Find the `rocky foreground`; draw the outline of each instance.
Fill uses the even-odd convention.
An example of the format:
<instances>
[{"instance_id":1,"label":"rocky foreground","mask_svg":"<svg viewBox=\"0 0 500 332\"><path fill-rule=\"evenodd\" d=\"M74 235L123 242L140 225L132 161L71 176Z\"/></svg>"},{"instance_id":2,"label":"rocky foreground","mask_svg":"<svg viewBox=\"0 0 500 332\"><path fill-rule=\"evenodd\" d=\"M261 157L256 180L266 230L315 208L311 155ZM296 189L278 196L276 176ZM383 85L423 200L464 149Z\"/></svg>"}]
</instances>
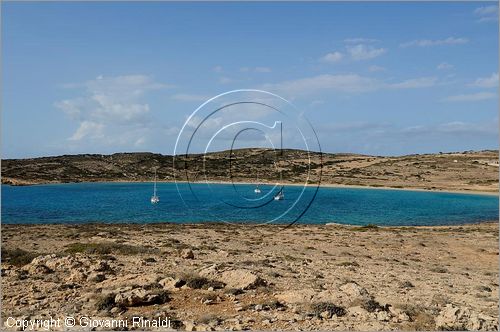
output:
<instances>
[{"instance_id":1,"label":"rocky foreground","mask_svg":"<svg viewBox=\"0 0 500 332\"><path fill-rule=\"evenodd\" d=\"M498 330L498 223L486 223L475 225L444 227L408 227L394 228L327 226L296 226L284 229L277 226L255 227L233 226L224 224L184 225L161 224L149 225L2 225L2 317L33 319L46 317L85 316L95 319L115 318L130 319L134 316L149 318L170 318L172 329L193 330L241 330L245 329L316 330Z\"/></svg>"}]
</instances>

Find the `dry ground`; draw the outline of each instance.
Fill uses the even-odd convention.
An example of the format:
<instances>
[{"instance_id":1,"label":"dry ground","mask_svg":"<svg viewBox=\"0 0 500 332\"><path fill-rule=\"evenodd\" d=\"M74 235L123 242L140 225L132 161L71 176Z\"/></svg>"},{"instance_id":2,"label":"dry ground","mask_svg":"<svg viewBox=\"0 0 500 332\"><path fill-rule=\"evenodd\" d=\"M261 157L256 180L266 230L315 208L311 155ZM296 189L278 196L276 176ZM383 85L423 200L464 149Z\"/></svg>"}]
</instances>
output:
<instances>
[{"instance_id":1,"label":"dry ground","mask_svg":"<svg viewBox=\"0 0 500 332\"><path fill-rule=\"evenodd\" d=\"M26 317L61 316L65 315L124 318L139 315L146 317L170 317L174 328L192 330L252 329L319 330L371 330L498 329L498 223L443 227L408 227L390 228L300 225L285 229L276 226L252 227L207 224L193 225L156 224L152 225L2 225L2 316ZM56 256L35 259L30 263L34 257L49 254Z\"/></svg>"}]
</instances>

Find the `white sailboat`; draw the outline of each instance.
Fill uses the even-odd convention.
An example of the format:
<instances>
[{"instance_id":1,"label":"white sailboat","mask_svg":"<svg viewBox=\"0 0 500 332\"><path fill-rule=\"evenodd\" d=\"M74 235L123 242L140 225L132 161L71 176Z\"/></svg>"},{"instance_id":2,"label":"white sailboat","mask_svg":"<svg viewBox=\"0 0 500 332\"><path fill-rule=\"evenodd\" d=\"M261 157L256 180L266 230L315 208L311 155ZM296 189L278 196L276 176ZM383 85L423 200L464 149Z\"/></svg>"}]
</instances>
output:
<instances>
[{"instance_id":1,"label":"white sailboat","mask_svg":"<svg viewBox=\"0 0 500 332\"><path fill-rule=\"evenodd\" d=\"M283 189L279 189L281 190L274 196L274 200L284 200L284 194Z\"/></svg>"},{"instance_id":2,"label":"white sailboat","mask_svg":"<svg viewBox=\"0 0 500 332\"><path fill-rule=\"evenodd\" d=\"M284 193L283 188L285 187L281 186L281 188L279 192L274 196L274 200L284 200ZM280 171L280 185L282 182L282 174Z\"/></svg>"},{"instance_id":3,"label":"white sailboat","mask_svg":"<svg viewBox=\"0 0 500 332\"><path fill-rule=\"evenodd\" d=\"M158 203L159 201L160 200L158 195L157 194L157 180L156 169L155 167L154 174L154 188L153 195L151 197L151 203L154 204Z\"/></svg>"},{"instance_id":4,"label":"white sailboat","mask_svg":"<svg viewBox=\"0 0 500 332\"><path fill-rule=\"evenodd\" d=\"M255 190L254 188L254 193L259 194L261 193L261 191L259 187L258 180L258 174L257 177L257 184Z\"/></svg>"},{"instance_id":5,"label":"white sailboat","mask_svg":"<svg viewBox=\"0 0 500 332\"><path fill-rule=\"evenodd\" d=\"M258 185L257 185L255 189L254 190L255 193L257 194L261 193L261 191Z\"/></svg>"}]
</instances>

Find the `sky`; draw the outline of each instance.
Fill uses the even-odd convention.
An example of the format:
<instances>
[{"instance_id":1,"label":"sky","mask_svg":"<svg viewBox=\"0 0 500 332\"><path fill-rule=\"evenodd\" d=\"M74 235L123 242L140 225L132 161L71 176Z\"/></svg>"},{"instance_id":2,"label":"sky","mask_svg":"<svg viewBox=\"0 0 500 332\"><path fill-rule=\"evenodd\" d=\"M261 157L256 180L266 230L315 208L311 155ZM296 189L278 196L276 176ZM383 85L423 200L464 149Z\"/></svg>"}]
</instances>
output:
<instances>
[{"instance_id":1,"label":"sky","mask_svg":"<svg viewBox=\"0 0 500 332\"><path fill-rule=\"evenodd\" d=\"M10 2L2 1L2 158L18 158L81 153L104 153L144 151L172 154L179 132L190 115L209 98L234 89L257 89L267 91L287 99L310 121L324 152L347 152L377 155L395 155L488 149L498 149L498 32L499 28L497 2L368 3L364 2L269 3L79 2ZM247 140L240 145L267 146L262 137ZM297 147L292 139L285 139L284 147ZM241 109L239 117L243 122L248 111ZM204 149L201 145L193 147L193 151Z\"/></svg>"}]
</instances>

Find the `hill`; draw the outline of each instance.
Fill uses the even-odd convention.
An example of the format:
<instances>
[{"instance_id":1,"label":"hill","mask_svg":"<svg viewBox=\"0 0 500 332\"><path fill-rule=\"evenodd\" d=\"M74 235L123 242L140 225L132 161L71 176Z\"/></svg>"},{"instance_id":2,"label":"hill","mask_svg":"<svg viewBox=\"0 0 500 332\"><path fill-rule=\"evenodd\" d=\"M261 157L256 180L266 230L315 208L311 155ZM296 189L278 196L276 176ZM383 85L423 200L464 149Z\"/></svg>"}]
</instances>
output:
<instances>
[{"instance_id":1,"label":"hill","mask_svg":"<svg viewBox=\"0 0 500 332\"><path fill-rule=\"evenodd\" d=\"M498 151L489 150L448 153L412 155L393 157L371 156L352 154L309 153L301 150L285 150L281 153L272 150L260 149L240 149L240 150L213 152L206 155L198 154L176 157L151 153L118 153L110 155L91 154L69 155L24 159L2 159L2 184L21 185L49 183L112 181L152 181L153 169L157 168L159 181L189 180L196 181L274 182L279 181L281 171L284 183L304 183L308 175L308 161L310 157L309 183L317 183L320 179L322 184L335 185L450 190L464 190L493 192L498 191Z\"/></svg>"}]
</instances>

